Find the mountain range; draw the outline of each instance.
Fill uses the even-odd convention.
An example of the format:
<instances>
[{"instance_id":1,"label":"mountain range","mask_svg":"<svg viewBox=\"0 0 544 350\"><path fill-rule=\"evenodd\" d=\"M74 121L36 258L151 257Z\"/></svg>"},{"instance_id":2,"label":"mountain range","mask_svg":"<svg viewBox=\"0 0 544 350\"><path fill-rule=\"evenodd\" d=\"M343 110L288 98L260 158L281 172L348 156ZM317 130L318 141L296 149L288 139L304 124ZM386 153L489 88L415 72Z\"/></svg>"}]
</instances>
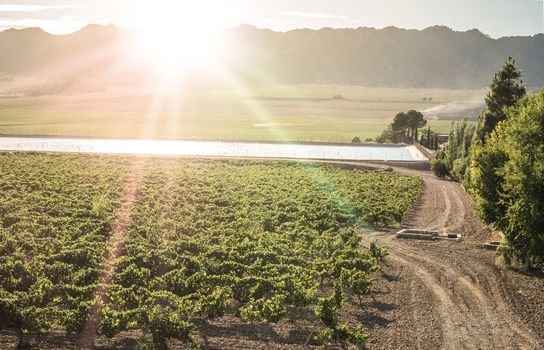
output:
<instances>
[{"instance_id":1,"label":"mountain range","mask_svg":"<svg viewBox=\"0 0 544 350\"><path fill-rule=\"evenodd\" d=\"M475 29L463 32L459 32L443 26L436 26L421 30L410 30L391 27L380 29L362 27L355 29L339 29L325 28L318 30L303 29L284 32L276 32L247 25L241 26L218 33L218 39L223 49L217 58L236 78L253 81L281 83L328 83L369 86L415 88L480 88L488 86L494 73L510 55L514 57L528 87L539 87L544 85L544 34L524 37L506 37L494 39ZM102 79L131 74L146 67L143 65L129 67L123 64L129 43L134 37L133 31L112 26L90 25L73 34L65 35L52 35L38 28L12 29L0 32L0 73L16 75L39 75L51 77L70 74L84 74ZM173 32L169 39L169 45L185 45L177 41Z\"/></svg>"}]
</instances>

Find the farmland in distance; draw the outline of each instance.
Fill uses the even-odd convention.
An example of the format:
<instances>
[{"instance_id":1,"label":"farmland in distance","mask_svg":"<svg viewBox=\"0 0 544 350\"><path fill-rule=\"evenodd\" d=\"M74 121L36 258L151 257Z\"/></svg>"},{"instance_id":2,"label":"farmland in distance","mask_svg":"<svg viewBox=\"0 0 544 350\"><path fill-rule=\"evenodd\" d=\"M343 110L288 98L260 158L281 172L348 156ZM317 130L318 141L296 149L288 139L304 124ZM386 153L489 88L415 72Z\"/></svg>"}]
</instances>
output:
<instances>
[{"instance_id":1,"label":"farmland in distance","mask_svg":"<svg viewBox=\"0 0 544 350\"><path fill-rule=\"evenodd\" d=\"M295 85L247 86L235 88L198 88L171 90L157 93L150 89L112 87L103 92L97 93L15 98L11 96L0 99L0 135L34 135L109 138L135 138L160 139L296 141L348 142L356 135L363 140L375 137L381 133L399 112L411 109L423 111L432 129L444 133L448 132L452 121L466 119L474 123L480 110L484 90L455 90L372 88L317 84ZM8 83L4 83L4 90L8 91Z\"/></svg>"}]
</instances>

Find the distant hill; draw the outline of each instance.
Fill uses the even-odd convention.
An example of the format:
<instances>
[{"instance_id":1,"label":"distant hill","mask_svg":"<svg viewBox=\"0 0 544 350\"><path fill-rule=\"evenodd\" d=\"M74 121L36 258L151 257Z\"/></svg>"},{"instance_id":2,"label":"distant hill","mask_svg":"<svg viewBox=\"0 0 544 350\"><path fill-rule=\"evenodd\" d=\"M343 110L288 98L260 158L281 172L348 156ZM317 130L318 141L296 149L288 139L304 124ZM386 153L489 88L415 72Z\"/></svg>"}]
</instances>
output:
<instances>
[{"instance_id":1,"label":"distant hill","mask_svg":"<svg viewBox=\"0 0 544 350\"><path fill-rule=\"evenodd\" d=\"M480 88L488 85L494 73L509 56L513 56L523 73L524 80L529 87L539 87L544 85L544 34L527 37L508 37L493 39L475 29L464 32L458 32L442 26L431 27L424 30L408 30L391 27L380 29L369 28L347 29L295 30L284 33L244 25L220 33L222 45L228 48L221 57L234 75L243 79L285 83L328 83L392 87L435 88ZM35 28L0 32L0 72L11 74L30 74L37 73L51 75L61 72L92 74L107 76L114 70L127 72L132 69L123 64L123 55L132 35L130 31L110 26L92 25L70 35L56 36ZM184 45L172 41L172 45Z\"/></svg>"},{"instance_id":2,"label":"distant hill","mask_svg":"<svg viewBox=\"0 0 544 350\"><path fill-rule=\"evenodd\" d=\"M0 72L16 75L39 75L51 78L58 78L62 75L71 75L84 74L95 75L101 72L106 75L111 68L118 65L123 60L123 52L131 37L131 32L112 26L90 25L73 34L65 35L52 35L38 28L19 29L10 29L0 33Z\"/></svg>"}]
</instances>

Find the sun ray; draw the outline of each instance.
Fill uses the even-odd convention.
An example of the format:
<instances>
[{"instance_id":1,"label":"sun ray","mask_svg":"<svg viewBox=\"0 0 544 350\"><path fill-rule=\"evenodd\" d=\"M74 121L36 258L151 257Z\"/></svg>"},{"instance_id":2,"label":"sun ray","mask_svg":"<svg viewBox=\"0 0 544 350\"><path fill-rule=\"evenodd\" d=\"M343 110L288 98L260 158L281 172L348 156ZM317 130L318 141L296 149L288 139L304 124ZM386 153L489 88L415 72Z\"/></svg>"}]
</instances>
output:
<instances>
[{"instance_id":1,"label":"sun ray","mask_svg":"<svg viewBox=\"0 0 544 350\"><path fill-rule=\"evenodd\" d=\"M276 121L271 113L256 100L249 89L245 85L227 69L224 66L220 65L216 67L217 73L221 78L235 94L245 105L254 116L258 119L259 123L266 124L275 123ZM268 131L272 140L281 141L289 140L289 136L282 128L269 128Z\"/></svg>"}]
</instances>

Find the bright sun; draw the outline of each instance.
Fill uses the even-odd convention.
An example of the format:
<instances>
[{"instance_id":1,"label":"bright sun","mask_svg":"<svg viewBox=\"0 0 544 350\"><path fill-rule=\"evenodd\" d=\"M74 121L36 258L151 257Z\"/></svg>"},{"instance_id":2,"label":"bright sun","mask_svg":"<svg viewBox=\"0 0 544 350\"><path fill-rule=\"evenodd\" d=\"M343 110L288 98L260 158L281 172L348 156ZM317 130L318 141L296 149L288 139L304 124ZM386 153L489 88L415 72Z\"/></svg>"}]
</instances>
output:
<instances>
[{"instance_id":1,"label":"bright sun","mask_svg":"<svg viewBox=\"0 0 544 350\"><path fill-rule=\"evenodd\" d=\"M141 2L139 23L141 27L141 31L137 39L136 44L138 52L151 60L155 70L171 76L180 73L188 66L196 64L202 64L213 59L216 46L214 36L217 31L226 25L225 20L226 9L224 1L200 0L189 1L185 0L151 0Z\"/></svg>"}]
</instances>

